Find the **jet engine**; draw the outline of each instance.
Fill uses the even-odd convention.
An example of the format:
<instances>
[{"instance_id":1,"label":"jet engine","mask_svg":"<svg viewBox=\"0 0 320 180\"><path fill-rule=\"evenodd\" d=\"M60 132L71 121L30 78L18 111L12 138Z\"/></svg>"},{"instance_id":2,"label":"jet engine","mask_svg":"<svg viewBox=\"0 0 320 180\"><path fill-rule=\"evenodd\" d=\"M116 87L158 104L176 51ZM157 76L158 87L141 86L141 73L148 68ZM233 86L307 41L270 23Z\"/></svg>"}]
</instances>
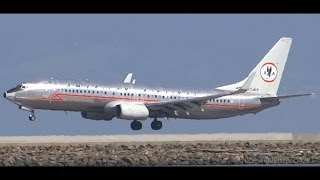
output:
<instances>
[{"instance_id":1,"label":"jet engine","mask_svg":"<svg viewBox=\"0 0 320 180\"><path fill-rule=\"evenodd\" d=\"M147 119L149 115L149 111L144 104L123 103L122 103L115 106L116 113L116 117L120 119L135 120L143 120Z\"/></svg>"},{"instance_id":2,"label":"jet engine","mask_svg":"<svg viewBox=\"0 0 320 180\"><path fill-rule=\"evenodd\" d=\"M104 113L100 113L86 112L81 112L81 116L86 119L97 120L105 120L109 121L113 119L112 118L115 116L108 114Z\"/></svg>"}]
</instances>

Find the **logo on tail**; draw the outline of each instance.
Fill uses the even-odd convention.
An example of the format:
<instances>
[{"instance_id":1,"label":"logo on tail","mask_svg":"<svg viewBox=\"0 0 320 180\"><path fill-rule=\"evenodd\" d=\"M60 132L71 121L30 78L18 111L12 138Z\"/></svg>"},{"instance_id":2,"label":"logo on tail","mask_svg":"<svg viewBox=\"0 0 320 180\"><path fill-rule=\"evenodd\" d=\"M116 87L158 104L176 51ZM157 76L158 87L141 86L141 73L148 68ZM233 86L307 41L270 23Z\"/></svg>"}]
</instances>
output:
<instances>
[{"instance_id":1,"label":"logo on tail","mask_svg":"<svg viewBox=\"0 0 320 180\"><path fill-rule=\"evenodd\" d=\"M260 72L261 78L266 82L272 82L276 79L278 72L277 68L274 63L269 62L267 63L266 63L261 67Z\"/></svg>"}]
</instances>

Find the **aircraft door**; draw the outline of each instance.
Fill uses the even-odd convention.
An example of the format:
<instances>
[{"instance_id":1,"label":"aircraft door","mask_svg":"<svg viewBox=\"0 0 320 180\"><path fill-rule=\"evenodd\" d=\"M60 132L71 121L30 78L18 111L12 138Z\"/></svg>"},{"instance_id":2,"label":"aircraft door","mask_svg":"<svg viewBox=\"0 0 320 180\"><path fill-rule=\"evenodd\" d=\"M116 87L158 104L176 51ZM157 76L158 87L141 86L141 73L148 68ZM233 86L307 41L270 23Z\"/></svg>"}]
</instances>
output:
<instances>
[{"instance_id":1,"label":"aircraft door","mask_svg":"<svg viewBox=\"0 0 320 180\"><path fill-rule=\"evenodd\" d=\"M239 97L239 101L238 108L239 110L243 110L244 109L245 99L244 97Z\"/></svg>"}]
</instances>

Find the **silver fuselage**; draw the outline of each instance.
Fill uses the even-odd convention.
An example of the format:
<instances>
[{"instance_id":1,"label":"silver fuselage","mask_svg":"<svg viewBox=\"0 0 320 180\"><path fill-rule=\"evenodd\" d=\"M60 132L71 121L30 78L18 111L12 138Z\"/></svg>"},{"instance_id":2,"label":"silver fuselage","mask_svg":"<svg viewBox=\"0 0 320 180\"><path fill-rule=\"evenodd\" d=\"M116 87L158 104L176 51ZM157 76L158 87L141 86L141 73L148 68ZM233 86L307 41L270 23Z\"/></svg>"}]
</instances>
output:
<instances>
[{"instance_id":1,"label":"silver fuselage","mask_svg":"<svg viewBox=\"0 0 320 180\"><path fill-rule=\"evenodd\" d=\"M134 85L123 85L94 84L86 82L76 83L78 82L56 81L49 80L31 83L22 83L19 88L15 88L10 90L4 94L5 98L16 104L21 108L25 107L29 110L39 109L50 110L75 111L83 112L106 113L105 108L106 104L114 101L129 102L137 102L145 104L179 100L216 94L223 92L222 90L200 91L195 91L179 90L159 88L141 87ZM279 105L280 100L264 102L260 100L260 95L249 92L227 96L208 101L202 108L196 107L190 109L187 115L183 109L177 109L177 112L169 111L164 114L154 111L150 111L149 117L163 117L189 119L214 119L230 117L250 113L256 113L267 108Z\"/></svg>"}]
</instances>

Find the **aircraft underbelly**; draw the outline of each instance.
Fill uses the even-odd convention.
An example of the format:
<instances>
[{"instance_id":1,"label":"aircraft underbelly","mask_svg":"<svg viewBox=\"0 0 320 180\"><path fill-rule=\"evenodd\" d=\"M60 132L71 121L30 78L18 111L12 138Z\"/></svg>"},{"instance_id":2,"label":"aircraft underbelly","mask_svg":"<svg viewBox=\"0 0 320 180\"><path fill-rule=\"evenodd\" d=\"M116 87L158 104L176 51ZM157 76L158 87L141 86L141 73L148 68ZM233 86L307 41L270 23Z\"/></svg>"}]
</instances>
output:
<instances>
[{"instance_id":1,"label":"aircraft underbelly","mask_svg":"<svg viewBox=\"0 0 320 180\"><path fill-rule=\"evenodd\" d=\"M72 98L67 98L62 101L54 100L56 101L44 100L37 100L22 102L25 106L34 107L32 108L39 109L62 110L71 111L82 111L99 112L103 112L103 109L106 104L111 101L98 99Z\"/></svg>"},{"instance_id":2,"label":"aircraft underbelly","mask_svg":"<svg viewBox=\"0 0 320 180\"><path fill-rule=\"evenodd\" d=\"M253 107L247 108L249 107L244 108L235 106L233 108L227 107L211 107L205 106L207 107L203 108L203 112L200 108L194 108L189 110L187 114L186 111L184 111L180 110L175 113L174 112L170 113L169 117L173 118L192 119L217 119L222 118L235 116L245 114L249 112L254 112L259 110L261 108L257 107Z\"/></svg>"}]
</instances>

